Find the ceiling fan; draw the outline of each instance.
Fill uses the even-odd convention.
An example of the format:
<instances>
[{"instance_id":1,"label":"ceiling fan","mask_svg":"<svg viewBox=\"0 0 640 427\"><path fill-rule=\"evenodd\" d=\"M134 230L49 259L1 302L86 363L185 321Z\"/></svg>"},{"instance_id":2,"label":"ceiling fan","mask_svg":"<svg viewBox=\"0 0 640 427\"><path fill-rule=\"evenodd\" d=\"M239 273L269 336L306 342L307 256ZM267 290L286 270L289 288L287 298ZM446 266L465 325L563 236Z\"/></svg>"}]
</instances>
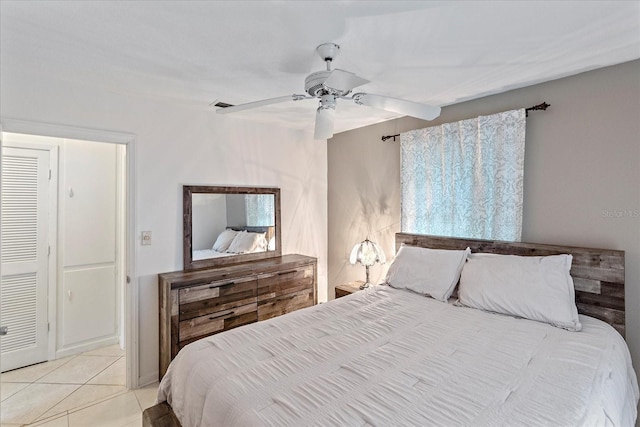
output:
<instances>
[{"instance_id":1,"label":"ceiling fan","mask_svg":"<svg viewBox=\"0 0 640 427\"><path fill-rule=\"evenodd\" d=\"M353 89L369 82L353 73L338 69L331 70L331 63L340 52L340 46L334 43L326 43L319 46L315 49L326 64L326 70L314 72L305 78L305 90L308 95L295 94L221 108L216 111L220 114L227 114L258 107L289 101L297 101L311 99L319 99L319 106L316 113L314 139L327 139L333 135L334 120L336 103L336 99L348 99L359 105L363 105L383 110L427 120L433 120L440 115L440 107L432 106L394 98L360 92L347 97Z\"/></svg>"}]
</instances>

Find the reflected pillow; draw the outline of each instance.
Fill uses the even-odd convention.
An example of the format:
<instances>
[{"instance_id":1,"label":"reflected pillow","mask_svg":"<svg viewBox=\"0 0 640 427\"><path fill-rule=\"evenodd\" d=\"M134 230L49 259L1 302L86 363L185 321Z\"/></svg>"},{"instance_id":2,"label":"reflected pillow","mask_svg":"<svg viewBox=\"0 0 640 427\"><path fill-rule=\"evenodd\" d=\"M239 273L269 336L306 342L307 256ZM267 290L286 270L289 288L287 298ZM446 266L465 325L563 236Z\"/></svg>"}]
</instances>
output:
<instances>
[{"instance_id":1,"label":"reflected pillow","mask_svg":"<svg viewBox=\"0 0 640 427\"><path fill-rule=\"evenodd\" d=\"M402 246L396 256L387 273L386 283L392 287L400 289L407 289L433 298L440 301L447 302L453 291L460 277L461 272L470 249L462 250L443 250L409 246Z\"/></svg>"},{"instance_id":2,"label":"reflected pillow","mask_svg":"<svg viewBox=\"0 0 640 427\"><path fill-rule=\"evenodd\" d=\"M238 233L238 231L227 229L222 232L217 238L212 248L214 250L218 252L223 252L227 251L232 242Z\"/></svg>"},{"instance_id":3,"label":"reflected pillow","mask_svg":"<svg viewBox=\"0 0 640 427\"><path fill-rule=\"evenodd\" d=\"M263 252L267 251L268 247L268 243L266 238L265 233L256 233L259 234L256 245L253 251L254 252Z\"/></svg>"},{"instance_id":4,"label":"reflected pillow","mask_svg":"<svg viewBox=\"0 0 640 427\"><path fill-rule=\"evenodd\" d=\"M259 245L262 237L263 240L265 233L256 233L243 231L238 233L231 243L229 247L226 252L231 253L241 254L246 253L250 253L254 252Z\"/></svg>"},{"instance_id":5,"label":"reflected pillow","mask_svg":"<svg viewBox=\"0 0 640 427\"><path fill-rule=\"evenodd\" d=\"M459 304L488 311L510 315L547 323L571 331L580 331L581 327L575 302L574 284L570 274L572 255L557 255L542 257L489 254L470 254L462 272L459 290Z\"/></svg>"}]
</instances>

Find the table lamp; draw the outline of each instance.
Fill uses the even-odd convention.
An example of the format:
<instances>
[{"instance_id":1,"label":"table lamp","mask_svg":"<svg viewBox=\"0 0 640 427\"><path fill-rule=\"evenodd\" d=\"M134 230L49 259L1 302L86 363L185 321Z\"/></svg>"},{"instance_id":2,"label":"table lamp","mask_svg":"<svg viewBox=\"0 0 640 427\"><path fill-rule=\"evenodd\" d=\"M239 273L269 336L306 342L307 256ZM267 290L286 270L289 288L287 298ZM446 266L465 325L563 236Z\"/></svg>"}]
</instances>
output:
<instances>
[{"instance_id":1,"label":"table lamp","mask_svg":"<svg viewBox=\"0 0 640 427\"><path fill-rule=\"evenodd\" d=\"M351 252L349 260L351 264L355 265L356 263L360 263L366 267L366 282L360 286L360 290L370 286L369 267L379 262L384 264L386 260L383 250L378 245L367 238L363 241L355 245Z\"/></svg>"}]
</instances>

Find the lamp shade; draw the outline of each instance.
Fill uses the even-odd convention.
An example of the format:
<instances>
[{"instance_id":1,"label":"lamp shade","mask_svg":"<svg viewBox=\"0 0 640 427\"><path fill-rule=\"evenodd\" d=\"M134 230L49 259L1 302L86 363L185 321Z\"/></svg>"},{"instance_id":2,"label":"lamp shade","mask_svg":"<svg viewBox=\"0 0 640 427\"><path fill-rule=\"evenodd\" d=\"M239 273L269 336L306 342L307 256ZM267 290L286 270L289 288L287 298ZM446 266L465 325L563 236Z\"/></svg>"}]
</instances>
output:
<instances>
[{"instance_id":1,"label":"lamp shade","mask_svg":"<svg viewBox=\"0 0 640 427\"><path fill-rule=\"evenodd\" d=\"M378 263L386 263L386 258L383 251L380 246L366 238L365 240L355 245L351 252L349 260L351 264L361 263L363 265L368 267Z\"/></svg>"}]
</instances>

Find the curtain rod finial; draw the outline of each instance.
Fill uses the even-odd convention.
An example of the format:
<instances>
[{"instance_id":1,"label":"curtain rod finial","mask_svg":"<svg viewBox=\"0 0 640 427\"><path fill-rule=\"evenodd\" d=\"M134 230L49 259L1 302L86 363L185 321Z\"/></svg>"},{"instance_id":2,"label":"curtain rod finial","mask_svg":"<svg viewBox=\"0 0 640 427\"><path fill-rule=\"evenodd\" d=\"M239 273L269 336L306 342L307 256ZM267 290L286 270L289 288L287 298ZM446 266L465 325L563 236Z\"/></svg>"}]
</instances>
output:
<instances>
[{"instance_id":1,"label":"curtain rod finial","mask_svg":"<svg viewBox=\"0 0 640 427\"><path fill-rule=\"evenodd\" d=\"M393 138L394 143L396 141L396 137L398 137L401 135L399 134L395 134L397 135L392 135L382 136L381 140L384 142L388 140L389 139Z\"/></svg>"}]
</instances>

